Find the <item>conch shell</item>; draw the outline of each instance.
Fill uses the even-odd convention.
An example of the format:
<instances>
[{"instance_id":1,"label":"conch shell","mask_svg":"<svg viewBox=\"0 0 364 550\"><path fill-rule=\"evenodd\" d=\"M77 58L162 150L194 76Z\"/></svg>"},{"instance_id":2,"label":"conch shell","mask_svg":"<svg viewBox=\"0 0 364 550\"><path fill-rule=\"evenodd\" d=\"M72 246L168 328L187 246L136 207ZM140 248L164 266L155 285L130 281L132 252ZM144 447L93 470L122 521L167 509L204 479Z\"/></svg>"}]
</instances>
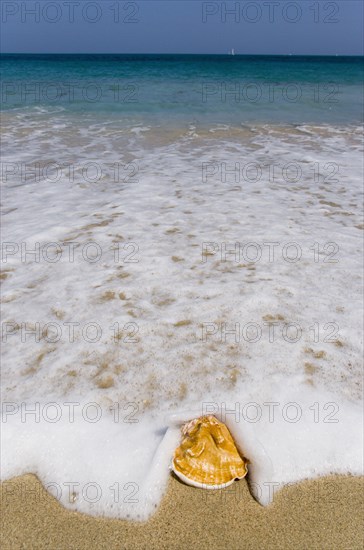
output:
<instances>
[{"instance_id":1,"label":"conch shell","mask_svg":"<svg viewBox=\"0 0 364 550\"><path fill-rule=\"evenodd\" d=\"M212 415L200 417L189 422L182 427L182 441L180 445L175 451L172 463L172 469L179 478L187 484L197 487L209 489L220 489L233 483L235 479L242 479L247 473L248 460L239 454L239 452L227 427Z\"/></svg>"}]
</instances>

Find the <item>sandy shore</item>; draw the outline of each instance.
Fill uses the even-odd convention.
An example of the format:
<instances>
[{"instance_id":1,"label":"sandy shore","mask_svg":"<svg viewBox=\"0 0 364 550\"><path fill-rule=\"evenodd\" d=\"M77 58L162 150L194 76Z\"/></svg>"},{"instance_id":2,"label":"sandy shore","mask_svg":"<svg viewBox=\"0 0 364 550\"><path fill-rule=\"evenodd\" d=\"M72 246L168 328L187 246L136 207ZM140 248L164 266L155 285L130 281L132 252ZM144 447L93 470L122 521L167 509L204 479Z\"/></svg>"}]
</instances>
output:
<instances>
[{"instance_id":1,"label":"sandy shore","mask_svg":"<svg viewBox=\"0 0 364 550\"><path fill-rule=\"evenodd\" d=\"M75 550L84 549L176 549L181 550L186 548L207 549L229 548L233 550L242 549L331 549L363 549L363 542L364 478L333 476L305 482L284 489L275 496L273 504L267 508L263 508L251 497L246 480L241 480L226 490L213 492L190 488L171 478L167 493L155 516L148 523L138 523L85 516L65 509L44 490L35 476L27 475L3 483L1 487L2 515L2 550L29 549Z\"/></svg>"}]
</instances>

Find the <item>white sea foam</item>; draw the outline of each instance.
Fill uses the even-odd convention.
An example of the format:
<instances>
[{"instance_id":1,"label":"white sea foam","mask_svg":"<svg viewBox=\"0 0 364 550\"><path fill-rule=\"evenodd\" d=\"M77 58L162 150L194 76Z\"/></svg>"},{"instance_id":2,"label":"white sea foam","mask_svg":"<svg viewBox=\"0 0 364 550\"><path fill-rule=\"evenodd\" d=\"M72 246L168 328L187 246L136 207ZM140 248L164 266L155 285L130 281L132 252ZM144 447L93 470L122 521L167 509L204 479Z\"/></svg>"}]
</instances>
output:
<instances>
[{"instance_id":1,"label":"white sea foam","mask_svg":"<svg viewBox=\"0 0 364 550\"><path fill-rule=\"evenodd\" d=\"M256 498L264 505L272 500L272 492L283 484L330 473L362 473L361 409L362 355L361 278L361 170L360 133L354 128L290 127L215 128L213 134L195 124L193 131L179 130L170 133L144 127L132 132L116 124L72 125L59 114L56 134L47 124L21 119L18 126L3 127L14 139L5 154L5 162L31 165L38 160L74 166L74 180L65 169L54 183L46 176L35 182L14 169L3 185L3 241L20 245L18 250L8 248L3 294L3 329L9 333L3 344L2 394L6 421L2 425L3 453L2 479L33 471L66 507L92 514L145 519L153 513L165 490L171 457L179 438L179 423L196 415L211 412L225 420L242 451L250 459L249 482ZM257 243L263 253L259 261L220 257L224 242L230 250L237 243ZM222 177L223 162L227 169L252 163L261 167L262 177L254 182L253 171L235 181L235 175ZM84 179L84 163L97 159L103 171L97 183ZM303 172L297 182L281 175L291 162ZM294 241L303 254L299 262L288 261L293 249L283 248ZM22 262L21 243L32 249L39 243L40 257L29 255ZM122 162L122 181L114 181L113 163ZM102 255L93 263L89 242L96 242ZM266 242L277 242L271 262ZM44 246L53 242L47 253L54 261L44 261ZM32 149L27 148L30 132L37 134ZM295 342L293 322L302 332ZM70 262L70 242L74 242L74 261ZM95 327L96 323L102 332L94 343ZM274 164L278 170L272 179L269 169ZM91 419L95 411L102 414L98 422ZM67 403L74 403L74 422ZM25 414L33 407L39 415ZM254 330L262 332L254 342Z\"/></svg>"}]
</instances>

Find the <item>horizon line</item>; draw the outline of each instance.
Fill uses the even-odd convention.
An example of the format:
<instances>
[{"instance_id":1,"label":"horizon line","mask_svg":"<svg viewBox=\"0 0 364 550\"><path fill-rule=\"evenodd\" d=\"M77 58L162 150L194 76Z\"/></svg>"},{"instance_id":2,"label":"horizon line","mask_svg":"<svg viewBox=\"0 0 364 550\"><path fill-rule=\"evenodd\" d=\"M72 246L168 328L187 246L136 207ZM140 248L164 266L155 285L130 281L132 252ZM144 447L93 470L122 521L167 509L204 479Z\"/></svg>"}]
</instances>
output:
<instances>
[{"instance_id":1,"label":"horizon line","mask_svg":"<svg viewBox=\"0 0 364 550\"><path fill-rule=\"evenodd\" d=\"M138 52L140 53L132 52L133 53L127 52L0 52L0 56L3 55L136 55L171 55L176 56L180 55L201 56L218 56L241 57L261 56L270 57L274 57L278 56L285 57L364 57L364 53L358 54L324 54L314 53L316 54L308 53L304 54L280 53L271 54L261 53L257 54L253 53L246 53L242 54L238 53L233 54L227 53L183 53L149 52Z\"/></svg>"}]
</instances>

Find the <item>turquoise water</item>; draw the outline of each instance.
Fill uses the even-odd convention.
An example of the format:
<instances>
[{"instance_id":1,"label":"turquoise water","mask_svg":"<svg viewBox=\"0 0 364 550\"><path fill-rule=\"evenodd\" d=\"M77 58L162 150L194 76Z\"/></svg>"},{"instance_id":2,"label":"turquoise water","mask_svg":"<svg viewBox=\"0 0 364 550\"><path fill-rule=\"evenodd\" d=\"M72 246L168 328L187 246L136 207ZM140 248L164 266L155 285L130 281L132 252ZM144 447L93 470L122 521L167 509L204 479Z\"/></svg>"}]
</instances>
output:
<instances>
[{"instance_id":1,"label":"turquoise water","mask_svg":"<svg viewBox=\"0 0 364 550\"><path fill-rule=\"evenodd\" d=\"M248 122L273 123L305 123L348 124L361 122L363 117L363 57L233 56L143 55L2 55L2 109L27 111L41 107L79 114L92 112L96 117L111 114L119 119L174 125L193 123L205 125L213 123L239 125Z\"/></svg>"}]
</instances>

